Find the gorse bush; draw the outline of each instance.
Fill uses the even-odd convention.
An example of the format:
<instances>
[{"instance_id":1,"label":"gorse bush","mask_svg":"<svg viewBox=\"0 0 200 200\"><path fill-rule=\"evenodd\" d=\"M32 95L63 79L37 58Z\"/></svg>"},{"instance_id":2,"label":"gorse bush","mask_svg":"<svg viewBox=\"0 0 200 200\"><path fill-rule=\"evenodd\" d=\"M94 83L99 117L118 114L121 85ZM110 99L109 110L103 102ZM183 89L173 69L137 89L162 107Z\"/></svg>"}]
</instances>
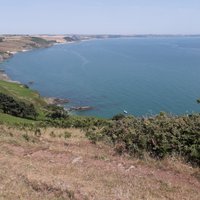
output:
<instances>
[{"instance_id":1,"label":"gorse bush","mask_svg":"<svg viewBox=\"0 0 200 200\"><path fill-rule=\"evenodd\" d=\"M70 132L66 131L64 133L64 137L65 139L70 138L72 134Z\"/></svg>"},{"instance_id":2,"label":"gorse bush","mask_svg":"<svg viewBox=\"0 0 200 200\"><path fill-rule=\"evenodd\" d=\"M68 114L67 111L65 111L63 107L61 107L54 105L49 106L47 107L48 111L48 114L45 116L52 119L64 119L68 118Z\"/></svg>"},{"instance_id":3,"label":"gorse bush","mask_svg":"<svg viewBox=\"0 0 200 200\"><path fill-rule=\"evenodd\" d=\"M124 114L118 114L114 116L113 115L112 120L120 120L126 117L125 116Z\"/></svg>"},{"instance_id":4,"label":"gorse bush","mask_svg":"<svg viewBox=\"0 0 200 200\"><path fill-rule=\"evenodd\" d=\"M2 111L4 113L9 114L14 116L19 117L30 119L35 119L37 116L38 115L35 108L33 104L28 104L24 102L17 100L12 97L9 96L2 93L0 93L0 111Z\"/></svg>"},{"instance_id":5,"label":"gorse bush","mask_svg":"<svg viewBox=\"0 0 200 200\"><path fill-rule=\"evenodd\" d=\"M107 125L108 123L109 125L108 120L104 119L100 119L92 117L87 117L73 116L69 116L66 118L52 118L52 116L48 114L48 118L46 119L45 124L48 126L58 127L67 128L73 127L74 128L79 128L83 129L87 131L89 129L93 127L102 127Z\"/></svg>"},{"instance_id":6,"label":"gorse bush","mask_svg":"<svg viewBox=\"0 0 200 200\"><path fill-rule=\"evenodd\" d=\"M102 136L112 142L115 147L116 151L120 153L126 152L132 155L142 156L148 151L149 155L155 158L163 158L168 155L176 155L184 157L188 161L200 165L200 114L178 117L172 117L163 113L157 116L146 118L124 117L121 119L111 121L109 125L104 127L99 133L95 132L92 137L92 133L88 131L88 136L92 141L99 140Z\"/></svg>"},{"instance_id":7,"label":"gorse bush","mask_svg":"<svg viewBox=\"0 0 200 200\"><path fill-rule=\"evenodd\" d=\"M30 140L30 136L27 134L23 134L22 136L28 143Z\"/></svg>"}]
</instances>

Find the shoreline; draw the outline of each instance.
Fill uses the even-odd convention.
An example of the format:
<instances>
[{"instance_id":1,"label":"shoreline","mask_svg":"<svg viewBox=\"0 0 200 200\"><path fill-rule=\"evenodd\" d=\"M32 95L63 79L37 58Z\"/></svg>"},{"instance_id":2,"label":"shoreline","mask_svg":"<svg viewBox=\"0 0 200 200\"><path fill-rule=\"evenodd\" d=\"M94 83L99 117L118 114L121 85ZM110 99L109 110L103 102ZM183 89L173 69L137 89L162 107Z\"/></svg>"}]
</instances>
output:
<instances>
[{"instance_id":1,"label":"shoreline","mask_svg":"<svg viewBox=\"0 0 200 200\"><path fill-rule=\"evenodd\" d=\"M90 39L82 39L75 41L56 42L56 41L52 43L47 46L44 46L32 48L24 48L18 51L10 51L4 52L7 54L6 57L1 56L0 59L0 65L7 60L11 58L15 55L19 53L22 53L35 50L45 48L49 48L58 45L72 44L87 41L94 39L92 38ZM68 98L50 97L52 96L47 97L43 96L44 101L49 105L53 105L62 106L64 107L64 103L65 104L70 102ZM6 74L5 70L0 67L0 80L3 81L24 85L24 83L19 82L21 81L14 80L7 75L9 74ZM74 106L69 108L66 110L71 111L75 110L78 111L84 111L93 109L93 107L89 106ZM28 86L29 88L29 85ZM30 88L31 90L31 87Z\"/></svg>"},{"instance_id":2,"label":"shoreline","mask_svg":"<svg viewBox=\"0 0 200 200\"><path fill-rule=\"evenodd\" d=\"M10 82L17 83L21 84L20 83L19 81L15 81L10 78L6 73L2 72L0 72L0 80Z\"/></svg>"},{"instance_id":3,"label":"shoreline","mask_svg":"<svg viewBox=\"0 0 200 200\"><path fill-rule=\"evenodd\" d=\"M45 48L49 48L53 46L58 45L71 43L73 42L67 42L69 41L63 42L59 42L55 41L47 45L42 45L38 47L38 46L30 48L29 46L25 47L22 47L24 48L17 51L3 51L0 55L0 65L7 60L11 58L17 54L35 50ZM69 100L67 99L62 99L55 97L43 97L47 104L51 105L55 104L53 105L63 104L69 102ZM14 80L10 77L8 75L5 70L0 67L0 80L12 83L21 84L23 85L24 84L17 80ZM23 38L22 39L23 41Z\"/></svg>"},{"instance_id":4,"label":"shoreline","mask_svg":"<svg viewBox=\"0 0 200 200\"><path fill-rule=\"evenodd\" d=\"M65 41L67 42L56 42L56 41L52 43L47 45L36 47L38 46L34 47L30 48L31 47L22 47L24 48L17 51L6 51L1 53L0 51L0 65L7 60L11 58L17 54L20 53L24 53L26 52L35 50L45 48L49 48L56 45L67 44L72 42ZM6 81L9 82L17 83L22 84L20 81L16 80L12 80L5 71L5 70L0 67L0 80Z\"/></svg>"}]
</instances>

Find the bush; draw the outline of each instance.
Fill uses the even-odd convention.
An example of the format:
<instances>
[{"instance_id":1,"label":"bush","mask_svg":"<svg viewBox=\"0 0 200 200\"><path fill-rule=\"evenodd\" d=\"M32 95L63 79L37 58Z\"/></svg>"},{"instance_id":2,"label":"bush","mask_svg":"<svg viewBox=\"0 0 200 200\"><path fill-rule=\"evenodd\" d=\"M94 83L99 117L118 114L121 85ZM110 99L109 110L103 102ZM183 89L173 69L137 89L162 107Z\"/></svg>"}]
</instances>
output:
<instances>
[{"instance_id":1,"label":"bush","mask_svg":"<svg viewBox=\"0 0 200 200\"><path fill-rule=\"evenodd\" d=\"M52 137L56 137L56 133L55 135L54 131L51 131L50 136Z\"/></svg>"},{"instance_id":2,"label":"bush","mask_svg":"<svg viewBox=\"0 0 200 200\"><path fill-rule=\"evenodd\" d=\"M118 114L114 116L113 116L112 120L120 120L126 117L124 114Z\"/></svg>"},{"instance_id":3,"label":"bush","mask_svg":"<svg viewBox=\"0 0 200 200\"><path fill-rule=\"evenodd\" d=\"M67 111L65 111L63 107L58 107L60 106L51 105L53 106L48 106L49 113L46 115L46 117L54 119L64 119L68 118L68 114Z\"/></svg>"},{"instance_id":4,"label":"bush","mask_svg":"<svg viewBox=\"0 0 200 200\"><path fill-rule=\"evenodd\" d=\"M194 164L200 165L200 114L195 114L187 116L175 117L167 115L163 113L154 117L145 118L141 118L127 117L117 120L111 121L109 125L104 127L103 129L99 131L100 135L107 139L109 137L117 152L122 153L126 152L132 155L136 155L142 157L147 152L151 156L158 159L161 159L169 155L176 155L184 157L186 161L190 162ZM89 132L88 137L93 141L99 140L99 134Z\"/></svg>"},{"instance_id":5,"label":"bush","mask_svg":"<svg viewBox=\"0 0 200 200\"><path fill-rule=\"evenodd\" d=\"M27 134L23 134L22 136L28 143L30 140L30 138L28 134L26 133Z\"/></svg>"},{"instance_id":6,"label":"bush","mask_svg":"<svg viewBox=\"0 0 200 200\"><path fill-rule=\"evenodd\" d=\"M47 116L46 124L50 125L50 126L66 128L74 127L75 128L80 128L86 130L86 131L92 127L102 127L108 124L108 120L95 118L93 117L89 117L71 116L67 115L67 117L65 118L60 118L62 119L56 118L52 118L52 114L51 116L52 111L48 113Z\"/></svg>"},{"instance_id":7,"label":"bush","mask_svg":"<svg viewBox=\"0 0 200 200\"><path fill-rule=\"evenodd\" d=\"M66 139L71 137L71 133L66 131L64 133L64 138Z\"/></svg>"},{"instance_id":8,"label":"bush","mask_svg":"<svg viewBox=\"0 0 200 200\"><path fill-rule=\"evenodd\" d=\"M31 40L39 45L42 45L47 46L52 43L54 42L52 41L48 41L42 38L36 37L31 37ZM34 45L33 44L33 46L34 46Z\"/></svg>"},{"instance_id":9,"label":"bush","mask_svg":"<svg viewBox=\"0 0 200 200\"><path fill-rule=\"evenodd\" d=\"M36 128L35 132L35 136L40 137L41 135L41 130L38 128Z\"/></svg>"},{"instance_id":10,"label":"bush","mask_svg":"<svg viewBox=\"0 0 200 200\"><path fill-rule=\"evenodd\" d=\"M35 109L33 104L28 104L24 102L17 100L12 97L9 96L2 93L0 93L0 110L4 113L12 115L18 117L26 118L31 119L36 119L37 115L38 115Z\"/></svg>"},{"instance_id":11,"label":"bush","mask_svg":"<svg viewBox=\"0 0 200 200\"><path fill-rule=\"evenodd\" d=\"M86 133L86 137L92 141L93 144L94 142L94 144L99 141L102 140L102 134L99 132L94 131L96 130L88 130Z\"/></svg>"}]
</instances>

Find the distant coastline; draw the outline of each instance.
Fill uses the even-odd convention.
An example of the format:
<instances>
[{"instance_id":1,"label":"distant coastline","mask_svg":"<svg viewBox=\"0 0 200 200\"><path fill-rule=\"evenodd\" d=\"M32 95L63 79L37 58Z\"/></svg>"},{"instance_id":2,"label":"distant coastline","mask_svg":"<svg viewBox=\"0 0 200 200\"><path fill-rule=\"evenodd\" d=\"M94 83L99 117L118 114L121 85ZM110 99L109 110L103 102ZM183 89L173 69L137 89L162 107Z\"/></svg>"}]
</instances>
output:
<instances>
[{"instance_id":1,"label":"distant coastline","mask_svg":"<svg viewBox=\"0 0 200 200\"><path fill-rule=\"evenodd\" d=\"M71 43L87 41L97 39L117 38L126 37L134 37L134 35L128 35L130 36L124 35L73 35L53 35L49 34L27 35L20 35L16 34L12 35L8 34L2 34L4 35L0 35L0 63L1 63L18 53L25 52L40 48L48 48L54 45L67 44L71 44ZM2 71L0 67L0 80L2 80L12 82L20 83L19 81L15 81L13 80L3 71ZM135 37L137 37L136 34Z\"/></svg>"},{"instance_id":2,"label":"distant coastline","mask_svg":"<svg viewBox=\"0 0 200 200\"><path fill-rule=\"evenodd\" d=\"M129 35L111 34L61 34L57 35L49 34L25 35L17 34L9 35L11 34L2 34L4 35L0 35L0 63L1 63L18 53L25 52L40 48L47 48L51 47L55 45L65 44L69 44L73 43L93 40L98 39L102 39L123 38L138 38L161 37L200 37L200 34L133 34ZM1 80L20 83L19 81L15 81L10 78L5 72L5 71L0 68L0 80Z\"/></svg>"},{"instance_id":3,"label":"distant coastline","mask_svg":"<svg viewBox=\"0 0 200 200\"><path fill-rule=\"evenodd\" d=\"M1 35L0 38L1 38L0 43L0 64L2 63L16 54L19 53L25 52L41 48L47 48L51 47L55 45L68 44L70 44L78 42L87 41L91 40L96 38L89 38L85 37L81 38L65 36L58 36L38 35L34 36L8 35L3 35L3 38ZM43 97L46 103L50 105L57 105L61 106L64 104L70 102L68 101L70 100L61 98L55 97ZM24 85L18 81L13 80L6 74L5 70L0 68L0 80ZM75 107L71 107L68 111L78 110L81 111L90 110L93 108L90 106L79 106ZM35 43L30 43L32 39L33 37ZM16 42L17 40L18 44L16 46ZM32 81L28 82L32 84ZM25 44L24 46L24 42L25 40Z\"/></svg>"},{"instance_id":4,"label":"distant coastline","mask_svg":"<svg viewBox=\"0 0 200 200\"><path fill-rule=\"evenodd\" d=\"M34 74L38 72L35 71L32 76L25 76L24 73L19 73L19 76L11 76L14 80L21 80L21 82L41 92L42 96L55 98L55 97L66 98L70 100L69 104L66 104L66 108L70 109L74 107L74 112L80 114L79 110L87 108L89 110L90 107L92 110L84 113L84 115L99 116L109 117L114 114L124 110L127 110L129 113L140 116L147 113L153 114L159 112L161 110L178 114L192 112L199 109L196 107L196 102L191 105L190 99L197 99L196 95L188 90L188 94L192 97L183 101L177 97L178 101L171 103L165 100L169 97L162 93L161 98L157 98L157 93L159 90L150 92L151 90L140 91L139 87L142 86L141 89L146 88L146 85L143 86L144 79L149 81L153 80L152 88L156 86L154 83L156 81L159 81L159 87L167 88L167 90L175 91L174 94L180 92L179 98L181 95L185 95L178 89L175 91L174 87L171 87L173 84L176 85L177 83L171 77L170 66L174 66L174 60L169 59L177 55L177 61L183 64L180 65L181 68L176 70L173 68L173 73L177 73L177 78L180 72L183 72L189 68L184 64L187 63L187 56L189 52L193 56L192 51L193 46L189 46L189 51L185 48L179 48L175 51L176 45L174 45L175 42L177 40L172 38L169 43L173 45L162 45L169 39L157 35L158 39L149 37L149 39L144 38L140 35L141 39L137 38L138 36L112 36L111 41L108 36L91 37L90 36L73 38L73 40L68 38L68 41L65 41L63 43L52 41L48 46L45 45L41 45L40 48L50 47L54 45L61 44L60 47L53 47L51 52L47 50L46 59L50 56L50 59L52 54L52 59L56 59L53 65L47 62L46 68L38 67L37 71L39 70L41 75L42 76L34 77ZM52 70L55 75L57 72L62 71L65 76L63 80L67 80L66 83L59 80L59 85L54 84L54 81L51 80L55 80L55 84L58 76L53 76L49 79L48 76L45 77L47 70L50 70L54 68L55 63L57 63L56 60L60 55L64 61L63 66L69 66L64 68L70 69L74 73L72 74L75 80L82 80L82 75L89 74L92 68L93 69L93 65L101 63L100 61L98 61L99 49L94 53L93 45L97 43L103 45L100 52L105 58L109 58L107 56L109 52L107 50L113 50L114 53L111 52L110 57L116 56L116 59L105 59L105 63L99 64L100 69L98 72L102 71L104 66L107 66L107 61L110 61L110 67L112 71L119 70L119 80L122 80L124 72L121 70L121 67L117 68L112 68L112 66L118 66L118 63L114 61L122 56L123 62L122 64L127 63L123 61L130 61L131 64L126 66L131 66L134 65L136 68L138 64L135 62L135 59L132 59L135 56L137 58L138 53L141 55L138 57L139 64L146 70L151 68L153 71L149 70L149 76L147 76L138 80L140 81L140 84L134 86L132 83L132 89L128 92L127 96L130 95L130 99L134 99L135 105L128 101L127 99L124 98L123 94L118 95L117 90L112 90L114 92L114 95L111 95L108 93L109 87L106 86L101 86L103 84L94 78L100 76L93 70L93 74L90 74L91 79L85 84L76 85L76 81L67 81L71 79L67 77L69 73L64 73L62 70L65 69L61 67L61 70L59 69L59 58L58 61L58 70ZM15 68L18 70L17 65L20 65L19 67L20 70L21 64L23 65L23 58L26 60L26 54L23 54L16 56L16 60L21 57L22 63L19 62L14 63L15 59L12 59L8 64L5 63L5 66L2 68L6 70L10 70L11 65L14 70ZM140 100L140 95L144 95L143 99L148 99L148 96L151 96L153 92L155 95L153 97L155 97L149 104L145 102L144 106ZM70 59L70 50L75 51L82 47L82 50L79 52L81 56L71 53L74 58L74 65ZM33 46L33 47L29 48L30 46L29 42L27 42L27 47L25 49L24 46L18 52L23 52L25 50L32 50L40 47ZM98 91L103 91L101 95L95 91L97 89L93 87L94 80L96 84L96 80L98 84L97 84L98 87L100 84L101 88ZM166 85L165 78L163 74L170 74L170 85ZM5 71L2 71L2 80L12 81L5 74ZM159 69L159 72L162 70L167 73L159 73L165 79L159 80L157 74ZM181 35L180 38L178 36L178 44L188 44L188 42L182 42ZM125 80L134 80L129 76L130 73L126 73ZM35 69L32 61L28 65L30 70ZM95 40L95 41L84 45L83 41ZM62 44L70 44L76 42L81 44L74 45L62 45ZM194 41L200 41L199 38L193 39L191 45L194 44ZM129 89L128 86L120 88L125 93L127 92L123 88ZM149 56L153 57L153 62L149 62ZM40 66L42 62L38 59L37 66ZM149 68L144 65L143 62L148 62ZM93 90L87 90L87 83ZM167 54L167 57L165 56L169 49L173 53ZM10 49L10 52L17 52L16 49ZM47 37L47 39L52 40L51 36L42 36ZM198 62L199 58L194 54L194 60L196 58ZM133 76L136 74L139 69L134 71ZM44 83L45 86L43 90L40 89ZM199 49L199 42L195 43L195 46L198 46ZM153 79L152 72L155 72L155 77ZM186 49L186 56L182 56ZM166 99L162 98L162 94L166 96ZM128 58L127 54L125 53L130 52L130 54ZM166 67L161 63L166 62ZM155 48L151 47L151 44L155 45ZM73 66L77 66L77 72ZM195 83L191 91L194 91ZM60 54L61 51L59 50L64 49L64 51ZM70 87L72 88L71 91L67 89ZM156 102L163 102L162 105ZM157 44L160 43L159 50ZM130 46L133 50L128 50ZM90 61L95 62L90 65ZM190 74L185 75L190 78ZM49 88L54 88L49 92ZM155 53L152 53L153 49L155 50ZM105 68L105 72L107 73L107 68ZM138 107L134 107L137 103ZM81 52L86 51L86 54ZM132 95L134 90L135 95ZM121 103L116 102L121 100ZM41 84L40 80L44 82ZM57 48L59 51L56 53ZM44 76L46 81L43 80ZM118 44L115 50L116 44ZM102 50L105 47L105 51ZM110 78L112 82L112 76ZM197 37L197 35L192 37ZM103 41L98 41L99 39ZM95 57L97 60L93 59ZM164 107L166 102L166 107ZM27 37L24 38L27 40ZM90 56L96 55L93 57ZM8 65L8 68L5 67ZM142 74L143 77L145 74ZM92 79L93 82L90 81Z\"/></svg>"},{"instance_id":5,"label":"distant coastline","mask_svg":"<svg viewBox=\"0 0 200 200\"><path fill-rule=\"evenodd\" d=\"M57 44L67 43L67 42L64 38L64 36L51 36L51 37L44 35L41 36L37 35L30 35L32 36L26 35L0 35L0 63L1 63L10 58L16 54L21 52L25 52L40 48L47 48ZM21 83L18 81L14 81L6 74L4 70L0 70L0 80L2 80L12 82Z\"/></svg>"}]
</instances>

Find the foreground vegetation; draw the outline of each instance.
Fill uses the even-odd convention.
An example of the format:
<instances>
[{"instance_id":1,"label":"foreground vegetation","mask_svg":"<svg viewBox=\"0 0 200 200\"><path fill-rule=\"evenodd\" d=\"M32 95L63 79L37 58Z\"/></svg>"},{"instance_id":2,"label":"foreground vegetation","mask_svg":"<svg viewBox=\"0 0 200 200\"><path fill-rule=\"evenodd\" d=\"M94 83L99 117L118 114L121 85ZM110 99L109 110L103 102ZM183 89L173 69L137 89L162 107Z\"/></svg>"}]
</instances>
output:
<instances>
[{"instance_id":1,"label":"foreground vegetation","mask_svg":"<svg viewBox=\"0 0 200 200\"><path fill-rule=\"evenodd\" d=\"M152 157L158 159L162 159L167 156L176 156L184 158L188 162L200 166L200 115L196 114L185 116L170 116L164 113L160 113L159 115L153 117L145 118L137 118L130 116L126 117L121 115L116 117L110 122L108 126L103 127L101 130L97 130L94 135L92 130L88 131L88 137L93 141L104 140L109 142L113 144L117 152L121 154L123 153L127 153L134 156L144 157L147 153Z\"/></svg>"},{"instance_id":2,"label":"foreground vegetation","mask_svg":"<svg viewBox=\"0 0 200 200\"><path fill-rule=\"evenodd\" d=\"M14 125L19 126L70 128L80 128L85 131L88 138L93 142L104 141L112 145L119 154L129 153L128 154L142 158L147 154L152 157L158 159L162 159L168 156L176 156L184 158L186 162L190 162L191 164L200 166L200 114L194 114L182 116L171 116L161 112L159 115L145 118L137 118L132 116L116 115L111 120L101 119L90 117L71 116L61 107L53 105L48 105L38 93L29 89L24 85L2 81L0 81L0 111L2 112L0 121L1 123L9 121L13 122ZM12 120L8 120L8 115L9 113ZM27 119L22 123L25 118ZM12 116L16 116L13 119Z\"/></svg>"},{"instance_id":3,"label":"foreground vegetation","mask_svg":"<svg viewBox=\"0 0 200 200\"><path fill-rule=\"evenodd\" d=\"M4 113L12 115L18 117L30 119L36 119L36 118L38 114L33 104L26 104L26 103L22 101L18 101L12 97L9 96L2 93L0 93L0 110Z\"/></svg>"},{"instance_id":4,"label":"foreground vegetation","mask_svg":"<svg viewBox=\"0 0 200 200\"><path fill-rule=\"evenodd\" d=\"M171 116L164 113L146 118L138 118L131 116L117 115L110 119L102 119L91 117L71 116L61 107L47 104L43 98L36 92L21 84L0 81L0 180L0 199L90 199L172 199L200 199L200 193L200 114L181 116Z\"/></svg>"},{"instance_id":5,"label":"foreground vegetation","mask_svg":"<svg viewBox=\"0 0 200 200\"><path fill-rule=\"evenodd\" d=\"M200 197L200 173L199 168L192 167L186 164L180 159L173 157L167 157L158 162L146 156L143 160L125 155L121 156L115 152L111 146L107 145L103 142L91 143L85 135L85 131L77 128L57 128L49 127L43 128L29 127L15 127L6 124L0 126L0 199L12 200L15 199L26 199L33 200L42 199L55 200L62 199L85 200L89 199L108 200L119 199L123 200L142 199L191 199L198 200Z\"/></svg>"}]
</instances>

